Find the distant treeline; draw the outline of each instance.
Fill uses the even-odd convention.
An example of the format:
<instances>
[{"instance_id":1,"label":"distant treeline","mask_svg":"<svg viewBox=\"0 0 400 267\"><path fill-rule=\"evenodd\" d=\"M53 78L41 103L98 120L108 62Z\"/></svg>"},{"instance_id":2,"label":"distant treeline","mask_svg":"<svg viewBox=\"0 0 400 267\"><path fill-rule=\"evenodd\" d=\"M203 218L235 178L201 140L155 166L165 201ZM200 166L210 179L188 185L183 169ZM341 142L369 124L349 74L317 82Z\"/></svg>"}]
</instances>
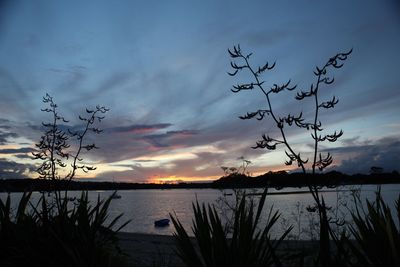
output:
<instances>
[{"instance_id":1,"label":"distant treeline","mask_svg":"<svg viewBox=\"0 0 400 267\"><path fill-rule=\"evenodd\" d=\"M311 175L313 174L295 173L290 174L285 171L279 171L277 172L269 172L256 177L250 177L243 175L231 175L223 177L213 182L213 186L218 188L231 187L239 187L243 188L250 187L273 187L277 188L290 187L301 187L309 185L335 187L340 185L363 184L381 184L400 183L400 174L395 171L391 173L376 173L367 175L363 174L348 175L335 171L319 174Z\"/></svg>"},{"instance_id":2,"label":"distant treeline","mask_svg":"<svg viewBox=\"0 0 400 267\"><path fill-rule=\"evenodd\" d=\"M0 180L0 192L12 192L35 191L42 191L65 190L67 189L72 191L77 190L122 190L145 189L165 189L188 188L210 188L212 184L210 183L195 183L163 184L141 183L106 182L92 182L75 180L70 182L63 180L58 180L54 181L42 179L9 179L5 180Z\"/></svg>"},{"instance_id":3,"label":"distant treeline","mask_svg":"<svg viewBox=\"0 0 400 267\"><path fill-rule=\"evenodd\" d=\"M279 188L290 187L301 187L309 185L335 187L340 185L359 184L381 184L400 183L400 175L398 172L373 174L367 175L362 174L348 175L339 172L333 171L327 173L314 175L299 173L294 173L290 174L284 171L271 172L255 177L250 177L245 175L239 174L225 176L213 182L207 183L176 183L164 184L142 183L103 182L74 181L60 180L53 181L42 179L0 179L0 192L46 191L59 190L122 190L145 189L190 189L213 188L217 189L232 188L246 188L269 187Z\"/></svg>"}]
</instances>

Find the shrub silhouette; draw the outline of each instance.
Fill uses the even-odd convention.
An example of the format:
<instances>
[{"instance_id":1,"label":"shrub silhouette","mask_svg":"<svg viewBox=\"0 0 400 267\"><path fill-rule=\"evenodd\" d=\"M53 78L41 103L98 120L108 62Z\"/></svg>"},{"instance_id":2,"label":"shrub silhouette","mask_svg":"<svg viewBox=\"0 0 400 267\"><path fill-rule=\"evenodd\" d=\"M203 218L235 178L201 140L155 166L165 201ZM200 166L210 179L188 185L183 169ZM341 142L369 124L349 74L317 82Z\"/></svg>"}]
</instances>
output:
<instances>
[{"instance_id":1,"label":"shrub silhouette","mask_svg":"<svg viewBox=\"0 0 400 267\"><path fill-rule=\"evenodd\" d=\"M36 145L38 151L32 153L35 160L41 160L42 162L37 170L40 179L48 179L54 182L58 180L64 180L71 181L75 176L78 170L87 173L96 169L96 167L84 164L82 156L83 151L88 151L99 148L93 143L85 143L85 139L90 131L95 134L99 134L103 131L93 126L97 122L101 122L104 118L104 114L110 110L99 105L94 109L90 109L86 108L86 112L87 116L79 115L79 119L84 125L81 130L64 130L65 126L59 123L69 123L58 111L58 106L50 95L47 92L42 101L49 106L41 110L51 115L50 122L41 122L45 132L41 137L40 141ZM62 200L68 198L68 184L63 197L60 190L55 189L51 191L55 194L55 200L60 213L62 209L66 210L67 202ZM72 150L70 142L74 138L76 142L76 151ZM58 185L54 183L53 186L55 187Z\"/></svg>"},{"instance_id":2,"label":"shrub silhouette","mask_svg":"<svg viewBox=\"0 0 400 267\"><path fill-rule=\"evenodd\" d=\"M192 229L199 248L194 245L189 236L177 217L170 214L171 218L176 230L174 234L177 244L177 254L187 266L193 267L210 266L245 266L249 267L254 266L282 266L281 260L277 255L277 250L281 242L291 230L291 227L283 233L278 239L273 242L270 237L271 230L277 221L280 215L277 211L273 212L271 207L265 226L260 226L261 215L267 193L266 189L258 203L257 207L252 198L247 203L245 195L241 198L237 209L234 210L233 225L231 232L227 231L223 224L219 215L214 206L210 205L207 207L203 204L202 206L197 202L193 205L194 217Z\"/></svg>"},{"instance_id":3,"label":"shrub silhouette","mask_svg":"<svg viewBox=\"0 0 400 267\"><path fill-rule=\"evenodd\" d=\"M90 205L87 192L83 192L76 205L69 209L53 209L50 202L43 194L37 205L32 205L30 201L32 193L23 193L15 214L12 210L10 196L4 201L0 200L0 266L114 266L121 266L125 263L118 247L116 233L129 222L123 224L115 230L113 228L120 219L122 215L117 216L107 223L109 206L112 199L112 195L105 200L98 199L94 205Z\"/></svg>"},{"instance_id":4,"label":"shrub silhouette","mask_svg":"<svg viewBox=\"0 0 400 267\"><path fill-rule=\"evenodd\" d=\"M391 210L382 197L380 190L376 191L376 200L374 204L366 199L367 210L362 209L363 206L360 199L355 199L356 207L356 211L351 213L355 224L350 226L350 230L355 240L353 243L349 238L345 238L346 243L353 258L353 266L400 266L400 228L400 194L395 203L395 215Z\"/></svg>"},{"instance_id":5,"label":"shrub silhouette","mask_svg":"<svg viewBox=\"0 0 400 267\"><path fill-rule=\"evenodd\" d=\"M87 117L79 115L79 119L84 125L81 130L68 130L67 132L60 126L60 122L65 123L69 122L58 112L58 106L47 92L43 99L43 103L47 103L49 107L42 109L43 112L50 113L52 118L50 122L42 122L45 132L40 141L36 146L39 151L33 153L34 158L43 162L37 170L40 178L55 180L60 179L66 179L70 180L74 178L78 169L86 173L96 169L96 167L84 164L81 155L83 151L88 151L99 148L94 143L90 144L84 142L89 132L99 134L103 131L93 126L97 122L101 122L104 118L104 114L110 110L99 105L93 110L86 108ZM60 169L69 167L66 162L68 159L72 160L69 171L63 175L60 173ZM76 151L71 151L71 146L68 142L72 139L76 139L77 144Z\"/></svg>"},{"instance_id":6,"label":"shrub silhouette","mask_svg":"<svg viewBox=\"0 0 400 267\"><path fill-rule=\"evenodd\" d=\"M296 85L291 85L291 79L282 85L274 84L269 89L265 85L265 81L260 79L264 73L271 70L275 67L276 63L270 64L267 62L264 66L254 67L250 64L250 60L252 53L247 54L243 53L239 45L227 50L231 58L232 72L227 72L231 76L236 76L239 72L248 71L252 79L250 82L233 85L232 92L237 93L248 90L258 89L266 99L267 105L265 109L259 109L238 118L245 120L254 118L258 120L262 120L269 116L280 132L280 138L276 138L265 134L262 135L262 139L256 142L255 149L259 148L271 150L275 150L279 146L284 146L287 159L285 165L292 165L295 161L301 169L303 173L307 173L307 166L309 159L298 153L289 141L285 131L287 127L297 127L311 132L311 137L313 141L313 154L311 163L311 173L315 174L318 168L321 172L332 163L333 159L330 153L323 155L319 150L319 144L326 141L335 142L344 134L342 130L329 134L322 134L322 123L319 119L321 109L333 109L339 100L334 96L329 100L321 102L319 98L319 91L323 85L331 85L335 80L327 74L330 69L337 69L342 67L344 62L352 52L352 49L346 53L339 53L329 59L322 68L318 67L313 71L316 78L316 82L310 85L308 90L300 90L295 97L296 100L301 101L307 98L314 98L314 115L311 122L307 121L302 112L296 115L289 114L281 117L274 110L272 104L272 95L288 91L292 91L296 89ZM331 257L330 252L329 235L330 231L329 220L327 216L327 209L323 197L319 195L319 190L317 186L309 183L308 187L315 201L319 216L320 226L320 264L323 266L329 266Z\"/></svg>"},{"instance_id":7,"label":"shrub silhouette","mask_svg":"<svg viewBox=\"0 0 400 267\"><path fill-rule=\"evenodd\" d=\"M109 205L115 193L105 200L98 198L97 203L90 203L87 192L83 192L80 198L71 203L68 197L68 187L63 196L58 188L54 186L48 198L43 191L42 196L36 204L32 204L30 199L32 193L24 193L19 202L16 214L12 211L10 194L5 201L0 200L0 266L7 266L123 266L124 262L121 252L118 246L116 233L126 225L129 221L114 229L123 214L109 219ZM96 168L83 163L82 152L98 148L95 144L85 144L85 138L90 131L99 134L101 130L93 126L95 122L99 122L104 118L103 114L107 112L108 108L97 106L94 110L86 109L87 117L79 116L80 121L84 123L82 130L65 132L63 124L68 122L58 111L58 107L50 95L46 94L42 101L50 106L41 110L52 115L51 122L41 123L46 131L37 145L38 151L33 153L35 159L43 161L37 170L40 178L49 180L53 183L59 180L71 181L75 176L78 170L88 172ZM71 148L69 143L70 139L76 139L77 143L75 153ZM69 166L67 165L69 159L70 167L68 172L62 171Z\"/></svg>"}]
</instances>

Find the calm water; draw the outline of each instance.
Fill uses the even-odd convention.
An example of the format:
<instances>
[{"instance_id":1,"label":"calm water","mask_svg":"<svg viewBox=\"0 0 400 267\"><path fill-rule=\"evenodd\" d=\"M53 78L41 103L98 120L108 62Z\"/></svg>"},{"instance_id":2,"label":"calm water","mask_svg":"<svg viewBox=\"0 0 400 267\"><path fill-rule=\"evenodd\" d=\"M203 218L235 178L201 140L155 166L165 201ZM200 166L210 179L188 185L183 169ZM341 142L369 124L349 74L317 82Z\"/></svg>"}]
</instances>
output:
<instances>
[{"instance_id":1,"label":"calm water","mask_svg":"<svg viewBox=\"0 0 400 267\"><path fill-rule=\"evenodd\" d=\"M175 189L173 190L135 190L119 191L120 199L114 199L111 204L110 211L110 217L112 218L122 213L124 214L122 221L130 219L133 220L122 230L126 232L134 232L172 235L174 229L173 225L162 228L154 228L154 221L163 218L169 218L169 213L174 213L188 230L190 229L193 215L191 203L198 198L199 202L212 203L216 203L217 199L225 197L227 201L233 202L234 196L224 196L223 191L212 189ZM305 207L314 203L310 194L300 194L290 194L268 195L264 211L265 215L272 205L282 213L282 218L287 219L280 221L276 228L277 232L281 231L285 224L295 224L294 232L298 228L303 228L307 226L306 221L310 221L309 214L305 211ZM340 212L336 213L335 216L344 216L348 209L343 203L351 203L351 194L350 190L355 187L339 187L323 194L328 206L336 207L340 206ZM381 190L384 198L392 207L400 192L400 185L383 185ZM373 200L375 196L376 186L367 185L359 187L361 193L362 199L367 198ZM97 200L98 194L102 198L112 195L112 191L93 191L89 193L89 198L93 201ZM268 192L297 192L306 191L306 188L289 188L278 191L272 189ZM22 193L11 193L13 207L17 203ZM40 194L35 192L32 199L33 204L40 196ZM70 196L80 196L80 192L69 192ZM4 199L7 194L0 192L0 198ZM224 193L231 193L231 190L225 190Z\"/></svg>"}]
</instances>

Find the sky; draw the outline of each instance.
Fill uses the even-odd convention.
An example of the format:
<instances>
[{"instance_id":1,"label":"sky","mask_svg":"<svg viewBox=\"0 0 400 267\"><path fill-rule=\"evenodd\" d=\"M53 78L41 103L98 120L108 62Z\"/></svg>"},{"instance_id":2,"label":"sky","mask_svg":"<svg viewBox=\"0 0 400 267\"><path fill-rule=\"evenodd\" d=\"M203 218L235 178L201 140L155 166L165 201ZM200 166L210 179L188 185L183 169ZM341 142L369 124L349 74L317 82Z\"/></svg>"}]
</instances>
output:
<instances>
[{"instance_id":1,"label":"sky","mask_svg":"<svg viewBox=\"0 0 400 267\"><path fill-rule=\"evenodd\" d=\"M275 68L262 76L266 88L292 80L299 90L306 90L317 80L312 71L337 53L354 49L343 67L329 72L336 80L333 84L321 88L320 95L321 100L335 96L340 100L335 109L321 111L321 120L327 135L342 128L344 135L335 143L320 145L321 153L329 152L335 157L331 169L349 173L368 173L371 166L380 166L386 171L399 170L400 154L400 80L398 64L400 60L400 3L394 0L371 1L361 0L320 1L314 0L284 1L123 1L104 1L2 0L0 4L0 178L15 178L38 177L35 171L41 161L33 160L31 154L43 133L41 122L52 119L40 109L46 107L41 98L47 93L53 97L62 115L69 120L69 128L82 129L78 115L99 104L111 109L98 127L104 130L101 135L88 135L88 142L95 142L100 149L82 155L86 162L96 166L97 170L77 177L102 181L148 182L200 181L217 179L223 175L221 166L238 167L241 163L240 156L252 162L248 169L254 175L283 169L296 171L295 166L286 167L283 147L273 151L251 148L265 133L277 138L279 134L271 119L243 121L237 117L266 107L265 97L258 90L231 93L232 85L252 81L252 76L244 71L235 77L229 76L231 58L226 50L240 43L243 53L253 53L249 61L255 66L276 62ZM272 95L273 109L281 116L303 112L308 121L312 120L313 102L295 100L296 91ZM287 137L294 148L306 156L311 156L312 144L310 133L301 129L287 128ZM76 141L71 139L71 152L76 148Z\"/></svg>"}]
</instances>

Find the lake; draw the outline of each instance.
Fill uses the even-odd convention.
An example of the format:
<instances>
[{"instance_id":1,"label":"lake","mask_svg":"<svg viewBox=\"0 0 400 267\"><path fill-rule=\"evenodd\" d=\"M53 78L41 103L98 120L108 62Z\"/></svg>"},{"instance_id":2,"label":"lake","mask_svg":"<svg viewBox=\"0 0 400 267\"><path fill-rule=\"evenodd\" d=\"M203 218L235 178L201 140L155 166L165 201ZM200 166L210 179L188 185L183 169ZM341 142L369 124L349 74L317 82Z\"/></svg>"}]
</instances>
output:
<instances>
[{"instance_id":1,"label":"lake","mask_svg":"<svg viewBox=\"0 0 400 267\"><path fill-rule=\"evenodd\" d=\"M199 202L216 204L218 199L225 198L229 203L233 203L234 199L234 195L229 195L233 190L226 190L222 191L214 189L182 189L152 190L149 189L145 190L135 190L117 191L121 198L112 200L110 208L110 217L112 218L122 213L124 214L121 222L129 219L133 220L122 230L128 232L149 233L154 234L171 235L174 231L173 225L162 228L158 228L154 227L154 221L163 218L169 218L169 213L175 214L179 219L186 229L190 230L193 216L192 207L192 203L197 198ZM294 226L293 233L294 236L301 239L306 237L299 234L298 232L310 231L309 235L312 235L312 226L316 214L313 215L306 211L307 205L313 205L314 201L309 193L304 193L308 188L286 188L281 190L270 189L269 193L283 193L281 194L268 194L263 214L267 215L269 209L273 205L274 209L278 210L282 213L281 218L275 229L276 233L282 232L285 227L291 224ZM374 201L377 186L373 185L366 185L362 186L344 186L333 189L322 189L329 191L322 193L328 206L333 207L331 211L333 217L349 219L348 210L352 208L352 190L359 190L362 199L367 198ZM400 192L400 184L387 184L381 186L382 195L390 206L394 208L394 203ZM105 198L111 195L113 191L89 191L89 197L91 201L96 201L98 196ZM14 208L23 193L11 193L12 205ZM40 198L40 193L34 191L31 202L35 203ZM69 196L74 197L79 197L81 192L69 192ZM0 198L5 199L7 193L0 193ZM256 192L262 192L261 188L256 190Z\"/></svg>"}]
</instances>

